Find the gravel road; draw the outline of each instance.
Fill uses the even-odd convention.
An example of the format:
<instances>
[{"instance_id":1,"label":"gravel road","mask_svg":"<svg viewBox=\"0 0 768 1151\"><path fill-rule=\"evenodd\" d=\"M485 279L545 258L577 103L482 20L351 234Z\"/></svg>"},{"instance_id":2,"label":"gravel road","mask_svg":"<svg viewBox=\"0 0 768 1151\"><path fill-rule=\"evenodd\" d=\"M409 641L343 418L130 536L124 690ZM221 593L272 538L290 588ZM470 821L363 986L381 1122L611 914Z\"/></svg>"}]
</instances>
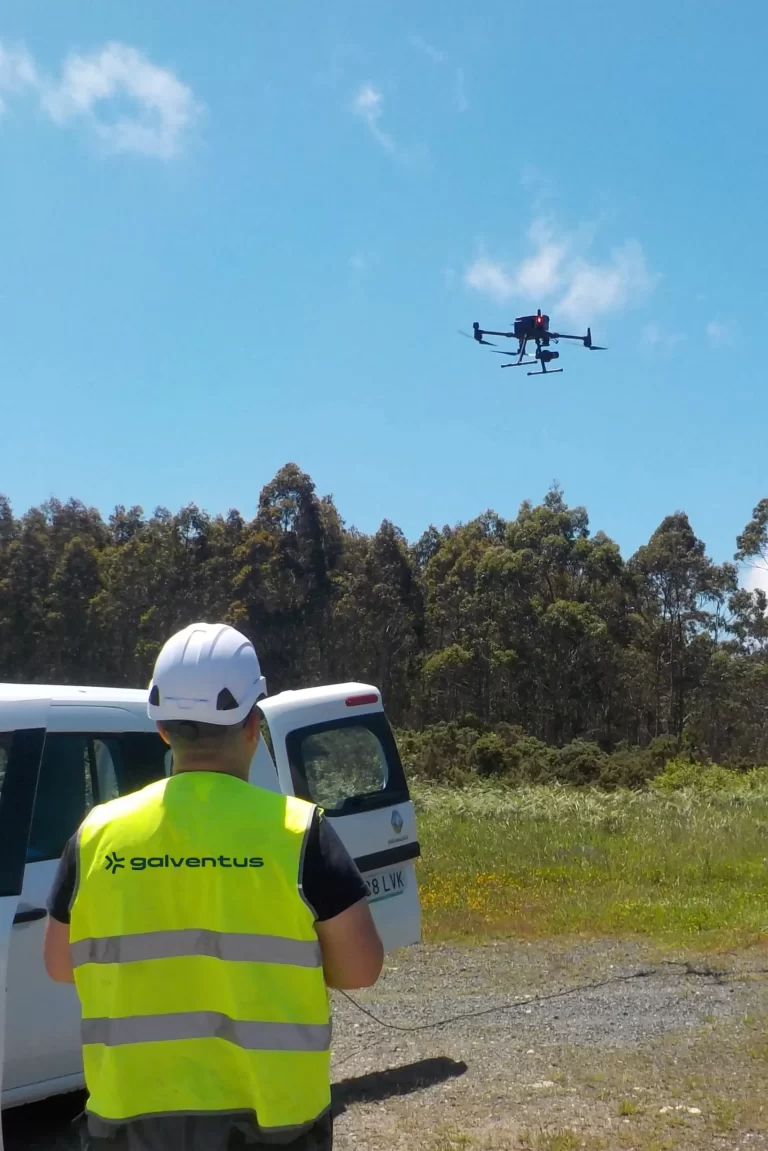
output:
<instances>
[{"instance_id":1,"label":"gravel road","mask_svg":"<svg viewBox=\"0 0 768 1151\"><path fill-rule=\"evenodd\" d=\"M768 959L760 950L708 960L662 956L640 945L608 941L573 944L515 942L469 947L423 946L391 956L376 988L353 997L390 1027L382 1027L342 996L335 993L334 1092L338 1151L520 1147L540 1151L638 1147L768 1149L768 1110L762 1115L763 1082L768 1071L768 1043L762 1038L768 1014ZM81 1101L68 1098L5 1113L6 1151L69 1151L77 1145L68 1126Z\"/></svg>"}]
</instances>

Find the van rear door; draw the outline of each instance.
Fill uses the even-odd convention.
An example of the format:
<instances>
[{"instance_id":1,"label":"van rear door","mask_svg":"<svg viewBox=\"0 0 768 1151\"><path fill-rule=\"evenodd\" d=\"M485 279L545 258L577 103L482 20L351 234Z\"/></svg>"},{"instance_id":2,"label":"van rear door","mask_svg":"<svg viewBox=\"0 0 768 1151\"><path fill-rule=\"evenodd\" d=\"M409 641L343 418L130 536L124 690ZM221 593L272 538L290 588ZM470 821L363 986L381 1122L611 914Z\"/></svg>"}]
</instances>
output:
<instances>
[{"instance_id":1,"label":"van rear door","mask_svg":"<svg viewBox=\"0 0 768 1151\"><path fill-rule=\"evenodd\" d=\"M368 685L346 684L286 692L259 702L269 728L281 791L321 805L367 882L370 906L387 952L419 941L421 932L420 909L414 862L420 853L414 811L398 750L377 689Z\"/></svg>"},{"instance_id":2,"label":"van rear door","mask_svg":"<svg viewBox=\"0 0 768 1151\"><path fill-rule=\"evenodd\" d=\"M21 893L32 814L45 738L49 705L49 700L16 700L0 699L0 1092L2 1088L2 1072L4 1056L6 976L11 933L15 919L24 912L18 912L18 901ZM0 1121L0 1151L2 1151L2 1126Z\"/></svg>"}]
</instances>

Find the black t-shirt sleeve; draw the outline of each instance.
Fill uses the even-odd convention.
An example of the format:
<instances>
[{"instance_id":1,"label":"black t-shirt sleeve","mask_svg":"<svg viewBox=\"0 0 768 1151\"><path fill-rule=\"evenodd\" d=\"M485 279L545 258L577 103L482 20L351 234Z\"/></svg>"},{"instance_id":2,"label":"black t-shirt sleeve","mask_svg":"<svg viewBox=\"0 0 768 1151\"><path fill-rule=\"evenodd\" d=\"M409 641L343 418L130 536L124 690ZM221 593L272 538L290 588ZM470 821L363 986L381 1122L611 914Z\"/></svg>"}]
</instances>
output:
<instances>
[{"instance_id":1,"label":"black t-shirt sleeve","mask_svg":"<svg viewBox=\"0 0 768 1151\"><path fill-rule=\"evenodd\" d=\"M77 837L73 836L67 843L58 865L47 902L47 909L51 917L61 923L66 924L70 923L70 908L74 897L77 878Z\"/></svg>"},{"instance_id":2,"label":"black t-shirt sleeve","mask_svg":"<svg viewBox=\"0 0 768 1151\"><path fill-rule=\"evenodd\" d=\"M313 910L318 921L332 919L367 896L366 885L357 866L338 836L327 817L321 811L316 811L308 833L301 880L304 897Z\"/></svg>"}]
</instances>

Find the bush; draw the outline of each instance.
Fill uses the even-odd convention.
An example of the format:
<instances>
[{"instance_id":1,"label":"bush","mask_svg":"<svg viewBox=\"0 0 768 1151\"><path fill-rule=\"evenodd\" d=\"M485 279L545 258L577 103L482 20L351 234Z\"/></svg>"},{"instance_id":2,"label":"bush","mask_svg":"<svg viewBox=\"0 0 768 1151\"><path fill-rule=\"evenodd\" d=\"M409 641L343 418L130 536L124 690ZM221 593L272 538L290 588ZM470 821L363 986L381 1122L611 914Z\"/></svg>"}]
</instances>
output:
<instances>
[{"instance_id":1,"label":"bush","mask_svg":"<svg viewBox=\"0 0 768 1151\"><path fill-rule=\"evenodd\" d=\"M481 777L506 776L510 766L510 755L511 749L500 735L490 732L480 736L469 750L468 760L470 769L475 771Z\"/></svg>"},{"instance_id":2,"label":"bush","mask_svg":"<svg viewBox=\"0 0 768 1151\"><path fill-rule=\"evenodd\" d=\"M635 790L641 788L663 768L650 749L626 748L614 752L607 757L598 781L599 786L607 790L626 788Z\"/></svg>"},{"instance_id":3,"label":"bush","mask_svg":"<svg viewBox=\"0 0 768 1151\"><path fill-rule=\"evenodd\" d=\"M737 790L744 777L733 771L715 764L707 764L693 763L680 758L669 760L662 772L650 783L655 790L664 792L677 791L690 788L708 792L720 792Z\"/></svg>"},{"instance_id":4,"label":"bush","mask_svg":"<svg viewBox=\"0 0 768 1151\"><path fill-rule=\"evenodd\" d=\"M420 732L406 731L396 732L398 745L405 770L408 775L436 782L459 784L466 781L471 772L470 751L479 738L476 730L453 722L447 723L443 722L424 729Z\"/></svg>"},{"instance_id":5,"label":"bush","mask_svg":"<svg viewBox=\"0 0 768 1151\"><path fill-rule=\"evenodd\" d=\"M561 749L559 755L558 778L563 782L579 785L594 784L599 780L608 762L608 757L597 744L583 740L575 740Z\"/></svg>"},{"instance_id":6,"label":"bush","mask_svg":"<svg viewBox=\"0 0 768 1151\"><path fill-rule=\"evenodd\" d=\"M666 735L657 737L652 740L645 751L651 762L654 769L653 775L659 773L670 760L678 756L680 749L679 741L674 737ZM640 749L629 749L636 753Z\"/></svg>"},{"instance_id":7,"label":"bush","mask_svg":"<svg viewBox=\"0 0 768 1151\"><path fill-rule=\"evenodd\" d=\"M410 778L462 788L475 780L497 780L509 786L522 786L526 784L561 784L579 787L596 787L606 791L621 789L637 790L649 786L664 794L693 788L709 793L724 792L768 791L768 767L737 770L718 765L692 762L680 755L679 742L669 737L656 738L647 748L621 746L609 754L590 740L575 740L559 749L523 733L519 727L500 723L489 730L473 715L455 721L438 723L421 731L398 731L397 738L406 773Z\"/></svg>"},{"instance_id":8,"label":"bush","mask_svg":"<svg viewBox=\"0 0 768 1151\"><path fill-rule=\"evenodd\" d=\"M518 782L551 782L559 779L559 754L556 748L551 747L532 736L523 736L516 739L508 751L508 776Z\"/></svg>"}]
</instances>

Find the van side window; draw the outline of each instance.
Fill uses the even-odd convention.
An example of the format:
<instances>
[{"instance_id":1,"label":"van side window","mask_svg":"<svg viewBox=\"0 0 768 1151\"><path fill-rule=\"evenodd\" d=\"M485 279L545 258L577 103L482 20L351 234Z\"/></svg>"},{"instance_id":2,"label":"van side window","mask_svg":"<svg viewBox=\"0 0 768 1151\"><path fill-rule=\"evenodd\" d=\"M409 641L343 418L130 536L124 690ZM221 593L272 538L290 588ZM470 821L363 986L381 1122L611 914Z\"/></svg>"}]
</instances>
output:
<instances>
[{"instance_id":1,"label":"van side window","mask_svg":"<svg viewBox=\"0 0 768 1151\"><path fill-rule=\"evenodd\" d=\"M120 793L115 765L108 743L104 739L96 738L93 742L93 749L99 802L105 802L118 797Z\"/></svg>"},{"instance_id":2,"label":"van side window","mask_svg":"<svg viewBox=\"0 0 768 1151\"><path fill-rule=\"evenodd\" d=\"M112 735L103 735L94 739L97 757L101 755L105 764L109 762L112 766L99 775L99 788L110 788L109 794L100 792L100 802L136 791L166 776L166 755L168 748L156 732L126 732Z\"/></svg>"},{"instance_id":3,"label":"van side window","mask_svg":"<svg viewBox=\"0 0 768 1151\"><path fill-rule=\"evenodd\" d=\"M10 749L11 733L0 733L0 789L1 791L4 778L8 755Z\"/></svg>"},{"instance_id":4,"label":"van side window","mask_svg":"<svg viewBox=\"0 0 768 1151\"><path fill-rule=\"evenodd\" d=\"M34 808L27 857L27 862L55 859L60 856L67 841L77 828L89 806L93 805L93 785L87 736L76 734L49 734L46 738Z\"/></svg>"},{"instance_id":5,"label":"van side window","mask_svg":"<svg viewBox=\"0 0 768 1151\"><path fill-rule=\"evenodd\" d=\"M91 807L139 789L165 775L165 746L158 734L146 732L96 735L92 734L49 733L46 737L28 847L27 863L59 858L67 841L76 830Z\"/></svg>"}]
</instances>

